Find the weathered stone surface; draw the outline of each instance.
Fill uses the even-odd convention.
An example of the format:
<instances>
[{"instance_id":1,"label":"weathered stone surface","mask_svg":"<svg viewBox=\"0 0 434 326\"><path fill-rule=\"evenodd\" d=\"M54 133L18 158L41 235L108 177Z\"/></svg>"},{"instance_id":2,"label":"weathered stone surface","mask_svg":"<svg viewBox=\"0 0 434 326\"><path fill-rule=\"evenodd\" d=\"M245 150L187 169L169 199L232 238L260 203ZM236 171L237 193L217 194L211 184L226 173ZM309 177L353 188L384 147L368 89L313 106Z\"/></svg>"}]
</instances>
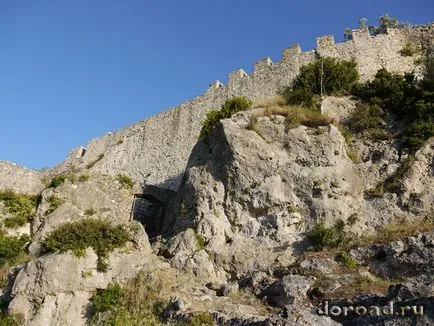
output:
<instances>
[{"instance_id":1,"label":"weathered stone surface","mask_svg":"<svg viewBox=\"0 0 434 326\"><path fill-rule=\"evenodd\" d=\"M268 288L263 294L269 302L278 306L284 308L288 305L298 304L306 298L307 292L313 283L314 283L315 279L311 277L306 277L298 275L289 275L284 277Z\"/></svg>"},{"instance_id":2,"label":"weathered stone surface","mask_svg":"<svg viewBox=\"0 0 434 326\"><path fill-rule=\"evenodd\" d=\"M284 124L272 122L269 118L259 119L258 126L272 140L266 141L254 131L246 130L244 113L223 121L223 127L212 136L209 150L198 145L192 155L183 185L173 210L168 212L166 224L176 216L173 232L185 238L189 233L184 230L186 226L193 227L205 241L207 249L215 254L215 263L225 269L231 268L243 272L267 268L274 264L287 264L293 261L294 245L302 239L299 233L320 220L330 224L340 218L344 220L353 213L360 211L363 203L363 185L352 163L346 155L344 139L336 128L331 125L322 129L301 127L284 132ZM187 254L186 248L169 242L169 250L183 255ZM182 205L189 212L182 215L179 210Z\"/></svg>"},{"instance_id":3,"label":"weathered stone surface","mask_svg":"<svg viewBox=\"0 0 434 326\"><path fill-rule=\"evenodd\" d=\"M125 283L129 279L133 277L151 261L148 257L134 251L128 252L118 250L109 256L109 270L105 273L101 273L96 270L97 262L97 257L92 249L88 249L84 258L76 257L70 253L47 255L31 261L18 273L11 294L13 299L9 306L10 314L23 313L27 322L31 325L84 325L87 317L86 309L89 305L89 299L95 290L105 288L109 282ZM35 304L40 308L35 311Z\"/></svg>"},{"instance_id":4,"label":"weathered stone surface","mask_svg":"<svg viewBox=\"0 0 434 326\"><path fill-rule=\"evenodd\" d=\"M91 170L114 175L120 173L129 175L135 180L145 184L158 185L168 189L177 190L180 184L191 151L197 140L203 119L209 110L218 108L230 97L242 95L253 100L278 95L284 89L292 84L302 65L312 62L317 58L316 54L343 59L356 59L361 79L366 80L373 78L378 69L383 68L399 73L412 72L415 68L415 57L402 56L400 52L409 39L416 43L433 38L434 32L433 24L422 28L404 29L390 29L387 34L378 35L374 37L363 31L355 30L353 40L336 44L328 37L318 38L316 51L301 52L296 45L284 50L282 61L271 63L267 60L261 62L251 75L236 73L236 80L233 73L227 86L217 82L203 94L182 104L116 132L111 132L90 141L83 157L80 149L73 150L64 162L51 170L51 173L60 173L72 167L84 167L92 165Z\"/></svg>"},{"instance_id":5,"label":"weathered stone surface","mask_svg":"<svg viewBox=\"0 0 434 326\"><path fill-rule=\"evenodd\" d=\"M45 188L41 180L44 174L41 172L29 169L7 161L0 160L0 190L12 189L14 191L18 193L23 193L32 195L37 194Z\"/></svg>"},{"instance_id":6,"label":"weathered stone surface","mask_svg":"<svg viewBox=\"0 0 434 326\"><path fill-rule=\"evenodd\" d=\"M90 174L90 180L72 182L68 180L57 188L44 190L36 217L32 224L33 240L28 250L35 255L40 254L40 243L47 234L66 222L79 220L90 216L130 225L133 236L132 242L110 254L110 270L106 273L96 272L96 254L89 248L84 258L78 258L69 253L47 255L31 260L19 271L11 290L10 313L24 313L27 325L85 325L90 304L89 300L96 289L105 288L109 282L123 283L145 270L154 272L164 283L161 293L166 299L172 298L164 316L179 321L196 312L205 311L212 314L220 325L314 325L363 324L368 320L373 324L429 322L433 314L417 319L341 320L317 315L307 294L316 280L308 274L327 276L326 281L316 287L318 295L333 294L336 289L361 278L374 279L372 274L385 277L406 277L404 284L391 288L387 296L405 304L417 302L432 306L433 284L432 252L434 244L431 233L391 243L355 249L349 252L359 263L370 267L356 272L343 271L332 258L307 258L300 262L297 258L308 246L303 233L320 221L329 226L339 219L346 221L350 216L358 215L356 224L348 228L355 234L367 233L384 224L404 220L420 221L434 211L434 138L415 154L415 162L400 181L402 193L386 194L381 198L367 198L363 193L393 174L406 157L397 151L394 143L357 140L354 145L360 152L361 162L352 162L347 155L347 146L338 129L333 125L311 128L303 126L286 131L283 116L260 117L254 130L247 130L252 112L242 112L224 121L212 136L208 145L202 142L196 143L203 119L209 110L218 108L227 99L240 94L254 100L276 95L284 88L290 86L301 66L314 60L318 54L357 61L362 80L371 79L380 67L402 73L416 69L414 57L402 57L399 52L412 34L434 35L432 24L422 33L420 29L391 30L386 34L372 37L363 30L354 31L352 41L336 44L330 36L318 38L316 51L302 53L298 46L285 50L282 61L272 64L269 59L258 62L251 76L239 71L232 73L228 86L217 83L201 96L117 132L107 134L90 142L86 150L73 150L67 160L47 172L47 178L63 173ZM140 193L152 185L179 191L166 211L162 236L155 240L153 252L164 256L167 262L163 262L152 254L148 238L143 226L130 220L133 193ZM0 189L11 188L18 192L37 193L43 190L40 174L0 160ZM325 97L321 110L341 122L354 108L355 102L348 98ZM111 176L119 173L130 175L137 183L130 192ZM56 210L46 215L50 196L57 196L66 202ZM353 300L362 303L379 302L385 298L368 294ZM305 275L294 275L296 262ZM164 192L165 203L171 200L173 192ZM266 300L273 305L267 306L258 297Z\"/></svg>"},{"instance_id":7,"label":"weathered stone surface","mask_svg":"<svg viewBox=\"0 0 434 326\"><path fill-rule=\"evenodd\" d=\"M62 224L68 222L76 221L86 218L100 218L108 221L115 225L120 224L125 224L129 222L133 198L132 193L127 189L123 188L119 182L109 176L104 176L96 174L91 174L88 180L82 182L78 181L74 183L68 180L63 183L59 187L46 189L42 193L42 198L35 218L32 224L32 228L34 233L32 243L28 250L33 254L38 254L40 247L40 241L44 239L46 235ZM49 199L52 195L65 201L62 205L49 215L46 213L50 205ZM149 245L146 233L142 230L143 240L139 243L149 249Z\"/></svg>"}]
</instances>

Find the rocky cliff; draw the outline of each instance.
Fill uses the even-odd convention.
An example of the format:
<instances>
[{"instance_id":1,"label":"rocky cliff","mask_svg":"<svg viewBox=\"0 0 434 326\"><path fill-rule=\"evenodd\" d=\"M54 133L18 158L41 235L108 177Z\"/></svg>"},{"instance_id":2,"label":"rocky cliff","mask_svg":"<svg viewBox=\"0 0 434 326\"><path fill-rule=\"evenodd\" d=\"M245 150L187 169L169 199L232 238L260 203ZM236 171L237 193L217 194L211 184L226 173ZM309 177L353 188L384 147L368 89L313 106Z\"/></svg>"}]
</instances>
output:
<instances>
[{"instance_id":1,"label":"rocky cliff","mask_svg":"<svg viewBox=\"0 0 434 326\"><path fill-rule=\"evenodd\" d=\"M318 39L316 52L302 53L296 46L285 51L282 61L273 65L267 60L259 62L250 77L237 70L226 87L216 83L205 95L122 130L91 141L88 147L72 151L66 161L45 172L32 171L0 161L0 190L13 189L2 194L0 212L8 218L26 207L27 225L31 238L8 237L21 232L7 229L0 236L2 290L0 294L5 307L0 315L0 324L50 325L434 325L433 255L434 251L434 138L430 139L413 155L400 151L394 138L371 140L361 137L348 142L341 126L357 107L357 98L323 96L315 124L307 118L296 124L288 123L290 109L306 115L302 109L264 101L265 97L275 95L292 81L302 62L309 62L316 54L357 59L362 79L370 79L376 70L384 66L401 73L417 69L413 58L403 57L398 53L409 38L433 32L430 26L411 30L391 30L388 34L372 37L364 30L354 32L350 43L335 44L330 36ZM196 141L206 113L234 95L242 94L257 100L251 107L222 120L205 141ZM375 193L376 185L394 178L400 190ZM11 245L21 239L26 243L24 252L18 251L23 244ZM1 247L19 253L14 257ZM90 221L85 229L79 227L83 221Z\"/></svg>"}]
</instances>

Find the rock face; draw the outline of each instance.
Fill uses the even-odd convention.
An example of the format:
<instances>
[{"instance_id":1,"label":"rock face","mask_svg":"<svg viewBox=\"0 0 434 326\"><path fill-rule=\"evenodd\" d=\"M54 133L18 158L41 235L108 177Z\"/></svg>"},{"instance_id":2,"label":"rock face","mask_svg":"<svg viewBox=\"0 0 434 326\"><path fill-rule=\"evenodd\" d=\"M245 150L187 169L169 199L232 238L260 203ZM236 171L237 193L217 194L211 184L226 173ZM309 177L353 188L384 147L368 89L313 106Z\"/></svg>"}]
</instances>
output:
<instances>
[{"instance_id":1,"label":"rock face","mask_svg":"<svg viewBox=\"0 0 434 326\"><path fill-rule=\"evenodd\" d=\"M39 243L46 235L63 223L75 221L88 217L98 217L109 221L114 224L129 223L133 197L130 190L126 189L117 181L111 177L94 174L88 176L89 180L72 182L67 180L57 188L48 188L42 192L42 198L35 218L32 224L33 232L33 241L28 250L33 254L39 254ZM61 199L64 203L51 213L49 213L50 203L50 197L55 197Z\"/></svg>"},{"instance_id":2,"label":"rock face","mask_svg":"<svg viewBox=\"0 0 434 326\"><path fill-rule=\"evenodd\" d=\"M298 127L287 132L280 116L273 121L268 118L260 118L257 127L264 138L254 131L246 129L248 116L241 114L225 121L211 138L209 147L199 144L193 152L186 172L185 181L174 206L175 212L169 211L167 218L177 216L173 231L176 235L170 241L168 252L175 261L187 255L184 248L177 243L193 239L194 232L205 242L206 249L214 253L216 265L241 272L266 268L279 263L291 263L301 238L300 233L320 220L332 223L339 218L344 220L361 209L363 185L353 164L346 154L345 142L339 131L333 125L317 128ZM194 258L202 248L197 248L198 252L189 254Z\"/></svg>"},{"instance_id":3,"label":"rock face","mask_svg":"<svg viewBox=\"0 0 434 326\"><path fill-rule=\"evenodd\" d=\"M102 274L96 270L97 257L92 249L88 249L84 258L78 258L70 253L48 255L29 262L17 275L11 295L13 299L9 306L9 313L23 313L26 321L31 325L84 325L89 315L89 300L95 290L105 288L109 282L125 283L125 281L133 277L150 262L149 258L139 252L122 253L117 252L109 256L110 268L108 272Z\"/></svg>"},{"instance_id":4,"label":"rock face","mask_svg":"<svg viewBox=\"0 0 434 326\"><path fill-rule=\"evenodd\" d=\"M90 299L97 289L105 288L111 281L123 284L138 274L150 269L165 279L162 291L169 300L164 315L168 321L181 321L198 311L210 312L219 325L302 325L351 325L359 323L361 319L319 315L315 309L319 300L330 299L332 304L342 306L345 302L332 297L349 295L356 304L382 303L398 297L402 305L416 302L429 307L433 295L432 266L433 243L432 234L428 233L395 242L356 248L348 253L361 267L356 271L344 270L333 254L323 257L303 255L308 244L303 233L320 221L331 227L338 219L345 221L356 214L358 218L355 224L346 228L354 234L368 233L378 226L399 221L421 221L433 211L433 176L434 138L416 153L413 163L400 180L401 192L376 198L366 197L365 191L391 175L400 164L400 158L391 141L373 143L359 140L354 145L360 150L361 162L355 163L347 155L348 147L338 128L332 124L316 127L300 126L290 129L279 115L261 116L252 127L252 116L264 111L259 108L235 114L231 119L225 119L209 138L209 143L198 142L191 155L179 190L167 208L164 217L162 235L152 240L152 248L142 224L131 220L133 194L141 189L127 189L113 177L84 169L75 171L76 175L86 174L85 178L69 178L59 186L43 190L36 217L32 222L32 241L27 249L36 257L18 268L4 296L10 299L9 314L24 314L25 325L84 325L88 319L91 307ZM114 224L135 224L132 240L109 256L109 272L101 273L96 270L97 258L92 249L87 249L85 257L79 258L70 253L41 255L40 241L62 224L87 217L103 218ZM405 279L399 288L391 288L386 295L377 290L364 297L354 297L347 288L368 281L377 282L378 278ZM331 116L338 110L350 111L355 106L350 99L328 99L327 110ZM50 208L50 199L54 197L61 199L63 203L53 212ZM417 317L405 319L403 326L417 321L429 321L430 315L424 319ZM384 319L368 319L379 325Z\"/></svg>"},{"instance_id":5,"label":"rock face","mask_svg":"<svg viewBox=\"0 0 434 326\"><path fill-rule=\"evenodd\" d=\"M433 299L433 231L392 242L359 246L345 253L352 264L345 265L335 252L311 254L305 252L309 245L304 234L320 221L329 227L339 220L345 221L345 229L355 236L366 235L389 223L420 222L431 219L434 211L434 137L412 157L398 151L393 141L355 140L350 149L336 124L290 127L282 116L265 114L263 108L241 112L223 121L206 142L196 142L206 112L219 107L227 99L237 95L258 99L275 95L291 84L302 65L314 61L317 54L357 61L362 80L370 79L381 66L400 73L416 70L414 58L400 56L399 52L412 35L424 40L432 40L433 24L420 29L389 30L387 34L371 37L366 30L355 30L351 41L335 44L332 36L318 37L316 51L302 52L298 45L285 49L281 61L273 65L269 58L257 62L250 77L240 69L230 74L228 85L215 82L206 93L177 107L114 133L92 140L87 148L73 149L66 161L43 174L0 161L0 190L10 188L20 193L41 194L36 216L31 223L32 240L27 248L32 257L28 262L16 267L8 277L9 285L0 295L9 302L9 314L23 314L26 325L85 325L89 318L92 295L112 282L124 284L140 273L154 272L163 283L160 293L167 300L162 315L169 322L181 322L198 312L204 311L212 315L219 325L372 325L432 323L432 312L424 316L370 318L319 315L315 309L319 301L327 299L339 307L348 303L341 297L359 305L384 304L391 300L399 301L399 305L423 305L432 311ZM48 234L66 222L77 221L88 217L99 218L129 227L132 239L109 255L109 269L105 274L97 271L97 255L88 247L84 257L77 257L70 252L43 254L40 244ZM151 195L162 205L154 209L163 215L162 227L150 241L143 225L132 220L134 194ZM321 110L339 123L354 109L356 103L350 98L324 98ZM407 158L413 161L396 182L400 191L378 197L368 196L366 191L396 174ZM44 189L41 179L66 174L67 180L57 187ZM124 173L137 182L132 189L124 186L112 175ZM360 160L355 160L349 150L357 150ZM149 215L152 199L143 209ZM390 279L398 279L400 284L391 286Z\"/></svg>"},{"instance_id":6,"label":"rock face","mask_svg":"<svg viewBox=\"0 0 434 326\"><path fill-rule=\"evenodd\" d=\"M402 184L425 185L418 198L417 210L406 209L402 203L409 194L386 194L381 198L368 198L363 193L372 186L372 180L383 181L387 174L378 174L384 165L389 165L398 160L397 156L374 160L370 158L358 164L353 163L347 155L347 146L338 129L332 125L311 128L303 126L286 131L283 117L275 116L259 118L254 131L246 129L252 112L241 113L222 121L222 125L210 138L209 144L199 143L192 152L183 183L176 199L166 215L165 224L174 226L166 231L171 237L163 251L172 261L175 266L191 269L196 273L207 273L214 264L214 278L223 271L241 273L256 270L261 270L293 262L295 254L304 248L302 233L320 221L330 226L338 219L345 221L351 216L357 216L358 220L351 230L356 233L371 232L377 226L407 219L419 220L433 211L432 194L433 190L430 158L434 156L433 139L415 156L416 163L406 174ZM374 155L368 150L379 151L383 147L385 156L396 151L391 143L383 142L367 148L367 157ZM206 258L205 251L211 259L205 264L208 268L200 270L195 261Z\"/></svg>"}]
</instances>

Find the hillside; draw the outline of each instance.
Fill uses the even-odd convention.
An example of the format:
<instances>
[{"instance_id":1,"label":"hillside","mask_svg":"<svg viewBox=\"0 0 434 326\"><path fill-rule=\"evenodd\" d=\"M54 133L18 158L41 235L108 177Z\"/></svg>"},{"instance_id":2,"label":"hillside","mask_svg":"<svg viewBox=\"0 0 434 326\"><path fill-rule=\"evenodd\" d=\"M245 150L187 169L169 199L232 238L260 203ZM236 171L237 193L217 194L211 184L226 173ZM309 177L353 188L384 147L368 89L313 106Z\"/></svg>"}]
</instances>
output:
<instances>
[{"instance_id":1,"label":"hillside","mask_svg":"<svg viewBox=\"0 0 434 326\"><path fill-rule=\"evenodd\" d=\"M0 252L1 302L0 325L408 325L434 325L434 121L434 24L388 29L373 34L366 28L353 30L348 41L336 44L330 35L317 38L317 49L303 53L297 44L284 50L279 63L267 58L256 63L251 76L239 69L230 74L227 86L216 80L203 95L128 127L93 140L85 147L72 150L65 161L46 171L33 171L1 160L0 165Z\"/></svg>"}]
</instances>

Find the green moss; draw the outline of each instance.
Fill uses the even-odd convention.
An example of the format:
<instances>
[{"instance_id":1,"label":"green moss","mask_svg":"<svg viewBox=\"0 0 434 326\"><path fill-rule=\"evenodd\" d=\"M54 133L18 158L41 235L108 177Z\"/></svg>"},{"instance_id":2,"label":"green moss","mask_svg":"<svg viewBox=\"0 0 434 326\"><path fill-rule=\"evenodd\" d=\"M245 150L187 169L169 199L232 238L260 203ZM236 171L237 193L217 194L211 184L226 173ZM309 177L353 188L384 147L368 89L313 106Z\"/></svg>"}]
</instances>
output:
<instances>
[{"instance_id":1,"label":"green moss","mask_svg":"<svg viewBox=\"0 0 434 326\"><path fill-rule=\"evenodd\" d=\"M45 252L63 252L71 250L75 253L82 253L88 247L92 247L98 256L98 265L97 267L99 271L106 271L108 266L106 260L109 252L118 247L123 246L126 242L130 240L130 236L123 226L113 226L106 221L95 219L86 219L75 222L65 223L48 235L43 242L43 247Z\"/></svg>"},{"instance_id":2,"label":"green moss","mask_svg":"<svg viewBox=\"0 0 434 326\"><path fill-rule=\"evenodd\" d=\"M2 201L7 211L10 215L12 216L4 220L4 225L9 228L16 228L22 226L31 220L33 213L36 208L39 201L39 196L31 196L24 194L18 194L11 190L0 191L0 201Z\"/></svg>"}]
</instances>

